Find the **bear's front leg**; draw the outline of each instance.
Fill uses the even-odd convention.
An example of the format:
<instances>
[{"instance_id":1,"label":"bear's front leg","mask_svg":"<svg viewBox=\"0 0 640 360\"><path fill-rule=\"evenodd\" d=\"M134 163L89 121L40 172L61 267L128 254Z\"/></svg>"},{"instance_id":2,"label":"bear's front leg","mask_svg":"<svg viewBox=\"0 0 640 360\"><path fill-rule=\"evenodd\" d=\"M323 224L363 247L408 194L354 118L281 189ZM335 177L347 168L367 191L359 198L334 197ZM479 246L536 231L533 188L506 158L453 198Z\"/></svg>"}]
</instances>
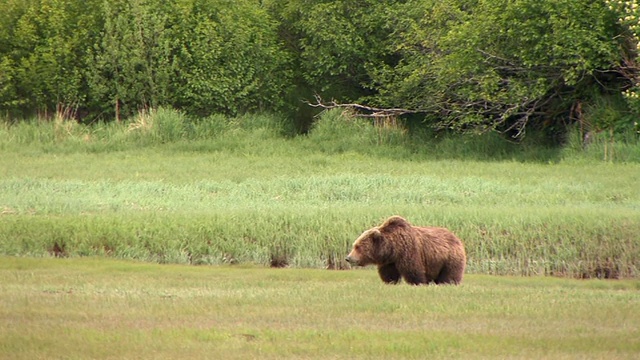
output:
<instances>
[{"instance_id":1,"label":"bear's front leg","mask_svg":"<svg viewBox=\"0 0 640 360\"><path fill-rule=\"evenodd\" d=\"M400 277L401 277L400 273L394 264L389 264L385 265L379 265L378 270L379 275L383 282L390 284L396 284L400 281Z\"/></svg>"}]
</instances>

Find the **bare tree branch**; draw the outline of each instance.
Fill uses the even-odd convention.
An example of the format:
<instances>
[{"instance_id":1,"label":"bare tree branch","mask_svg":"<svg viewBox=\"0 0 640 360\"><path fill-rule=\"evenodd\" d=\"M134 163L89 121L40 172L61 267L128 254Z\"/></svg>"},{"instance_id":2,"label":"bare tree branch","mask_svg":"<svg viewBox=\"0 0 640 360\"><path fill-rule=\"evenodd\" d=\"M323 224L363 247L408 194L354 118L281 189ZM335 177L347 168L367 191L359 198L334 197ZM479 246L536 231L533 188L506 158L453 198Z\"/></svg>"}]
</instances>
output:
<instances>
[{"instance_id":1,"label":"bare tree branch","mask_svg":"<svg viewBox=\"0 0 640 360\"><path fill-rule=\"evenodd\" d=\"M309 106L326 109L341 108L346 108L356 110L357 116L364 117L378 118L385 117L394 117L405 114L423 113L427 111L423 110L416 110L400 108L377 108L355 103L348 103L346 104L338 103L334 100L328 103L324 103L319 95L314 96L317 103L306 102Z\"/></svg>"}]
</instances>

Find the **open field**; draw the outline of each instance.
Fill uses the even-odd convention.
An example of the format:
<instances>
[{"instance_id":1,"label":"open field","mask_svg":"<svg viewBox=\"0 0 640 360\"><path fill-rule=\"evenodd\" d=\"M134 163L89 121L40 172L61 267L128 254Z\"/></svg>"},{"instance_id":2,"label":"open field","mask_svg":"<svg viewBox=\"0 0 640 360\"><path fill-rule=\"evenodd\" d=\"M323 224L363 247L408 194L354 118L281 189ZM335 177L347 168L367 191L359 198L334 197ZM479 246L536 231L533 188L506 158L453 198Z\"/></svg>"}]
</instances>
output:
<instances>
[{"instance_id":1,"label":"open field","mask_svg":"<svg viewBox=\"0 0 640 360\"><path fill-rule=\"evenodd\" d=\"M19 124L0 128L0 311L0 359L76 358L133 359L215 358L234 359L512 358L517 359L636 359L640 354L640 196L640 164L634 161L602 162L591 157L562 157L559 149L534 149L481 141L426 143L407 142L405 133L362 127L344 129L342 120L298 138L283 137L268 127L243 128L212 120L205 130L164 115L165 133L140 121L122 125L109 124L88 128L66 121ZM468 254L467 276L460 287L383 285L374 270L328 271L322 268L344 268L343 259L355 238L363 231L396 213L416 224L446 226L464 240ZM629 158L636 158L637 146L629 142ZM288 265L287 269L270 269L270 265Z\"/></svg>"},{"instance_id":2,"label":"open field","mask_svg":"<svg viewBox=\"0 0 640 360\"><path fill-rule=\"evenodd\" d=\"M284 258L289 265L297 267L338 266L358 233L397 213L417 224L447 226L466 242L469 254L469 273L499 274L551 274L576 277L637 277L640 273L640 194L637 190L640 168L638 164L576 163L544 164L511 162L439 161L417 161L410 159L376 158L356 153L328 154L312 153L299 157L268 153L198 152L176 150L177 144L129 151L100 153L49 153L22 151L6 152L0 160L3 176L0 180L0 238L0 254L38 256L78 256L95 255L160 262L204 264L241 263L269 264L274 258Z\"/></svg>"},{"instance_id":3,"label":"open field","mask_svg":"<svg viewBox=\"0 0 640 360\"><path fill-rule=\"evenodd\" d=\"M165 359L188 358L251 359L422 359L426 358L599 359L637 359L640 354L640 287L639 280L577 280L548 277L505 277L469 275L461 286L387 286L380 282L375 271L327 271L315 269L273 269L248 266L201 266L165 265L91 258L75 259L38 259L1 257L0 266L0 359Z\"/></svg>"},{"instance_id":4,"label":"open field","mask_svg":"<svg viewBox=\"0 0 640 360\"><path fill-rule=\"evenodd\" d=\"M298 268L340 268L353 240L365 229L380 223L389 215L400 214L415 224L448 227L465 241L469 257L467 273L513 275L550 275L584 278L640 278L640 164L636 162L604 162L586 157L561 155L565 150L524 143L516 146L492 135L459 138L456 142L412 135L397 126L380 128L328 111L307 136L285 137L276 117L187 119L176 111L163 110L135 118L129 123L86 126L62 119L19 123L0 127L0 240L0 255L43 257L101 256L163 263L287 265ZM616 149L615 156L623 159L640 148L631 140Z\"/></svg>"}]
</instances>

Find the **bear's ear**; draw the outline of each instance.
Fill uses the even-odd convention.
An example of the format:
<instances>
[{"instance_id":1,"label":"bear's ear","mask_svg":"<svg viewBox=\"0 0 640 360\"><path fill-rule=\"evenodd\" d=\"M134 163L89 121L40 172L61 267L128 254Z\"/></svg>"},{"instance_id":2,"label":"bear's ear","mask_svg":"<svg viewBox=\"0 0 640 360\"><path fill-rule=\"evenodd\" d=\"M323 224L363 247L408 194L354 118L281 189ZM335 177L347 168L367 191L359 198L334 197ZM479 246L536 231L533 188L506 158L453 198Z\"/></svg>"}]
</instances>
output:
<instances>
[{"instance_id":1,"label":"bear's ear","mask_svg":"<svg viewBox=\"0 0 640 360\"><path fill-rule=\"evenodd\" d=\"M394 228L399 227L410 226L409 222L405 219L403 217L399 216L396 215L389 218L379 227L381 229L390 230Z\"/></svg>"},{"instance_id":2,"label":"bear's ear","mask_svg":"<svg viewBox=\"0 0 640 360\"><path fill-rule=\"evenodd\" d=\"M373 238L374 243L379 243L383 241L384 239L384 237L380 230L376 228L372 230L371 235L372 240Z\"/></svg>"}]
</instances>

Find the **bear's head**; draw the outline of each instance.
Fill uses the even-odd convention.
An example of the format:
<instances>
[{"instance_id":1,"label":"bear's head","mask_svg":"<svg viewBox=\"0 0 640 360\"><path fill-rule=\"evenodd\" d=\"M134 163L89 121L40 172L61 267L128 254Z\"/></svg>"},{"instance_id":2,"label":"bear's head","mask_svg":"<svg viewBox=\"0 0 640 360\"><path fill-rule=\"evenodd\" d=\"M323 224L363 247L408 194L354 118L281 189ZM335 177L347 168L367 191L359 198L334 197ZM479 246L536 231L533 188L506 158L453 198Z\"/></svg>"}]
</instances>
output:
<instances>
[{"instance_id":1,"label":"bear's head","mask_svg":"<svg viewBox=\"0 0 640 360\"><path fill-rule=\"evenodd\" d=\"M377 258L378 248L380 248L384 238L378 228L372 228L362 233L355 241L351 251L347 256L345 260L352 265L363 266L377 263Z\"/></svg>"},{"instance_id":2,"label":"bear's head","mask_svg":"<svg viewBox=\"0 0 640 360\"><path fill-rule=\"evenodd\" d=\"M398 228L411 225L406 220L398 216L393 216L380 226L365 231L354 241L352 250L347 256L345 260L352 265L362 266L366 266L371 264L382 265L392 262L394 255L394 247L391 240Z\"/></svg>"}]
</instances>

